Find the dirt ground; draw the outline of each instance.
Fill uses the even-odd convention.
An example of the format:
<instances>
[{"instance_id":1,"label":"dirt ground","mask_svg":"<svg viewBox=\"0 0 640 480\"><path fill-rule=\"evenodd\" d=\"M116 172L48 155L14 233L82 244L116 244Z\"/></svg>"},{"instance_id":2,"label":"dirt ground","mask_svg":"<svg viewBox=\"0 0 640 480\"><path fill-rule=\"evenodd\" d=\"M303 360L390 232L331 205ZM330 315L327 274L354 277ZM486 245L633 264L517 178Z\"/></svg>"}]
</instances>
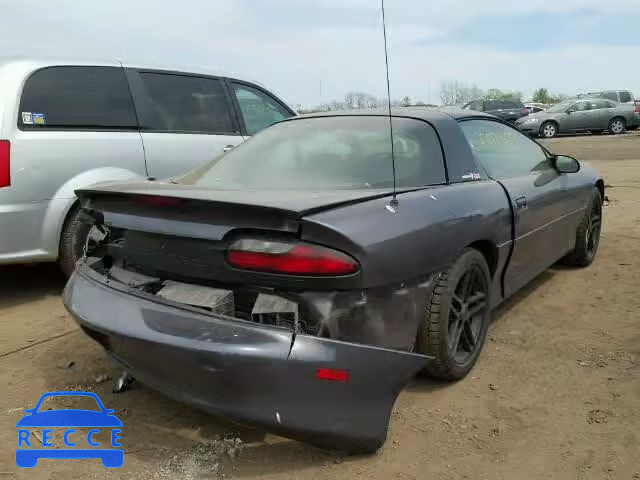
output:
<instances>
[{"instance_id":1,"label":"dirt ground","mask_svg":"<svg viewBox=\"0 0 640 480\"><path fill-rule=\"evenodd\" d=\"M120 372L91 340L82 334L62 306L60 295L64 283L54 266L0 267L0 475L4 478L57 479L94 478L169 479L180 478L333 479L338 478L409 479L640 479L640 183L640 134L630 134L618 137L568 137L546 142L550 149L592 161L606 179L609 202L604 211L605 223L599 254L594 264L585 270L554 266L495 312L487 343L471 376L453 385L416 378L401 394L394 409L387 444L375 455L346 457L280 438L241 428L172 401L138 383L126 393L112 394L111 385ZM34 470L18 470L13 458L17 442L16 422L46 390L94 390L123 422L124 466L118 470L105 470L98 460L42 460Z\"/></svg>"}]
</instances>

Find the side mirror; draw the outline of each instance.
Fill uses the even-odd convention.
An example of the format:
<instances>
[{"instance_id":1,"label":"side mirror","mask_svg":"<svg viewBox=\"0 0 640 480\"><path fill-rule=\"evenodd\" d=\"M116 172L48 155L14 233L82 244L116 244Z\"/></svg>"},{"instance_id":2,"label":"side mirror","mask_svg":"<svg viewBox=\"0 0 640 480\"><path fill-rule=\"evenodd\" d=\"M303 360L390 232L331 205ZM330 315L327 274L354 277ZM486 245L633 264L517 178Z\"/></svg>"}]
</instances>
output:
<instances>
[{"instance_id":1,"label":"side mirror","mask_svg":"<svg viewBox=\"0 0 640 480\"><path fill-rule=\"evenodd\" d=\"M569 114L573 113L575 110L571 108L570 108L566 110L566 113Z\"/></svg>"},{"instance_id":2,"label":"side mirror","mask_svg":"<svg viewBox=\"0 0 640 480\"><path fill-rule=\"evenodd\" d=\"M556 170L560 173L577 173L580 169L580 163L574 158L569 156L561 155L557 155L552 158L553 165Z\"/></svg>"}]
</instances>

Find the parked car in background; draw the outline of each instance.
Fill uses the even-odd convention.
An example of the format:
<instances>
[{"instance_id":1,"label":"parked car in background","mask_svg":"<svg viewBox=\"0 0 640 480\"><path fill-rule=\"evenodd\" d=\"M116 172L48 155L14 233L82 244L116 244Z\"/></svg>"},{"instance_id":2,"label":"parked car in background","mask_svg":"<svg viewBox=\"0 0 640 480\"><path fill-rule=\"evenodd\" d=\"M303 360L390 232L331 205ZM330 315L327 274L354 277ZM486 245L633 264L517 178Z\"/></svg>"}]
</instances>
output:
<instances>
[{"instance_id":1,"label":"parked car in background","mask_svg":"<svg viewBox=\"0 0 640 480\"><path fill-rule=\"evenodd\" d=\"M11 61L0 65L0 264L58 260L66 273L70 273L82 250L87 230L78 220L79 210L74 190L100 181L151 177L164 178L188 171L223 153L272 123L293 116L294 112L281 100L259 85L240 79L205 73L184 72L110 63Z\"/></svg>"},{"instance_id":2,"label":"parked car in background","mask_svg":"<svg viewBox=\"0 0 640 480\"><path fill-rule=\"evenodd\" d=\"M560 133L571 133L589 131L595 134L599 134L606 130L613 134L621 134L628 128L636 128L640 123L640 115L633 104L622 104L601 98L583 98L566 100L542 112L535 113L520 119L516 122L516 126L521 130L531 135L538 135L548 138L553 137Z\"/></svg>"},{"instance_id":3,"label":"parked car in background","mask_svg":"<svg viewBox=\"0 0 640 480\"><path fill-rule=\"evenodd\" d=\"M609 90L605 91L590 92L578 95L578 98L587 98L591 97L604 98L615 102L622 103L635 103L635 98L632 92L628 90Z\"/></svg>"},{"instance_id":4,"label":"parked car in background","mask_svg":"<svg viewBox=\"0 0 640 480\"><path fill-rule=\"evenodd\" d=\"M535 113L546 110L551 105L547 105L542 103L533 102L529 102L524 104L524 105L527 110L529 114L534 113Z\"/></svg>"},{"instance_id":5,"label":"parked car in background","mask_svg":"<svg viewBox=\"0 0 640 480\"><path fill-rule=\"evenodd\" d=\"M486 114L457 109L413 108L393 110L394 147L389 142L389 117L382 111L335 112L291 118L268 128L217 161L169 182L111 182L76 191L95 235L64 291L64 303L84 330L142 382L200 408L318 446L350 452L369 452L384 443L391 411L399 391L419 371L446 380L458 380L470 372L483 347L492 310L559 259L583 268L593 262L599 243L604 182L593 168L570 157L553 154L512 126Z\"/></svg>"},{"instance_id":6,"label":"parked car in background","mask_svg":"<svg viewBox=\"0 0 640 480\"><path fill-rule=\"evenodd\" d=\"M520 100L514 99L478 99L467 103L463 107L463 109L473 110L493 115L502 120L513 123L518 119L529 114L528 110Z\"/></svg>"}]
</instances>

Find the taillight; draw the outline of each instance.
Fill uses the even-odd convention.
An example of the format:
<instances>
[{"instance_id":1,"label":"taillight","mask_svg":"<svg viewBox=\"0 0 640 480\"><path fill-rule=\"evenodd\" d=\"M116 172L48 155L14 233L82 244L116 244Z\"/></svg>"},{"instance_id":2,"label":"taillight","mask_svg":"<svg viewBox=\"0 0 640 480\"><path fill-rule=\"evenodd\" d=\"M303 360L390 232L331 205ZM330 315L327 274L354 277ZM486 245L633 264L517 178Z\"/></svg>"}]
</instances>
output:
<instances>
[{"instance_id":1,"label":"taillight","mask_svg":"<svg viewBox=\"0 0 640 480\"><path fill-rule=\"evenodd\" d=\"M326 368L317 368L315 378L319 380L326 380L342 382L347 382L349 379L349 373L347 370L343 370Z\"/></svg>"},{"instance_id":2,"label":"taillight","mask_svg":"<svg viewBox=\"0 0 640 480\"><path fill-rule=\"evenodd\" d=\"M347 275L358 271L358 262L344 253L320 246L306 243L290 243L253 239L241 239L232 243L227 252L227 260L230 265L237 268L251 270L295 275L332 276Z\"/></svg>"},{"instance_id":3,"label":"taillight","mask_svg":"<svg viewBox=\"0 0 640 480\"><path fill-rule=\"evenodd\" d=\"M522 113L523 115L527 115L529 114L529 110L526 106L525 108L523 108Z\"/></svg>"},{"instance_id":4,"label":"taillight","mask_svg":"<svg viewBox=\"0 0 640 480\"><path fill-rule=\"evenodd\" d=\"M0 188L7 187L11 185L10 178L10 142L7 140L0 140Z\"/></svg>"},{"instance_id":5,"label":"taillight","mask_svg":"<svg viewBox=\"0 0 640 480\"><path fill-rule=\"evenodd\" d=\"M635 105L635 109L634 109L636 113L640 113L640 103L636 102Z\"/></svg>"}]
</instances>

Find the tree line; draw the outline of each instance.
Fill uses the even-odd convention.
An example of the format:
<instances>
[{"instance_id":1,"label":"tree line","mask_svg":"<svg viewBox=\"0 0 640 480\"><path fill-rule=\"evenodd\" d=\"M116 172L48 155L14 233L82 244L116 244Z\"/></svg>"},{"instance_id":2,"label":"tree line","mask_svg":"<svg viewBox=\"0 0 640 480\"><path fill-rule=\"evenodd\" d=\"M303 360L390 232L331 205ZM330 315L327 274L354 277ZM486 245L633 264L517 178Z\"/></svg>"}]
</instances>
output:
<instances>
[{"instance_id":1,"label":"tree line","mask_svg":"<svg viewBox=\"0 0 640 480\"><path fill-rule=\"evenodd\" d=\"M522 101L523 97L522 91L506 91L496 88L491 88L485 91L476 85L458 81L443 81L440 85L440 101L442 106L460 106L472 100L481 99L516 99ZM335 100L305 110L301 105L295 106L299 113L307 113L319 111L335 111L357 109L386 107L388 102L386 97L378 97L364 92L350 91L345 96L343 100ZM531 102L547 104L553 104L559 102L569 97L562 94L553 94L546 88L539 88L534 91ZM391 103L392 107L407 106L436 106L404 95L402 99L392 99Z\"/></svg>"}]
</instances>

